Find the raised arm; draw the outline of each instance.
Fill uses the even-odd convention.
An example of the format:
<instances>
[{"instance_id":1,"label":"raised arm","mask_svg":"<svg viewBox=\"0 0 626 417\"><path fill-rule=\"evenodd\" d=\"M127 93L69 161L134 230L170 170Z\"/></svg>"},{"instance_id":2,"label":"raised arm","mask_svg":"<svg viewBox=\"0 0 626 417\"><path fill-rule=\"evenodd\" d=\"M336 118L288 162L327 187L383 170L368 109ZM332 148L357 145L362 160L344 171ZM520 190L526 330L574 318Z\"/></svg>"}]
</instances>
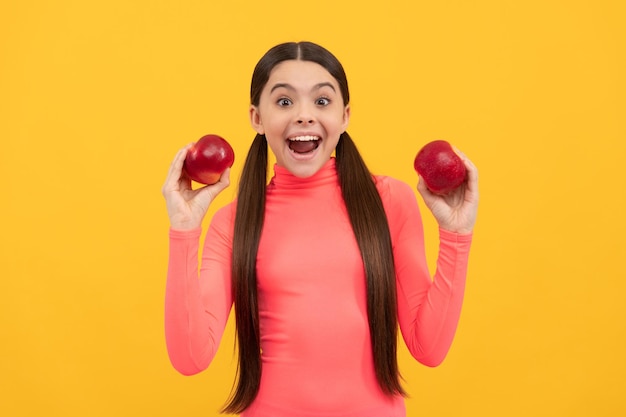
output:
<instances>
[{"instance_id":1,"label":"raised arm","mask_svg":"<svg viewBox=\"0 0 626 417\"><path fill-rule=\"evenodd\" d=\"M421 181L417 188L439 224L439 248L435 272L432 278L426 260L422 220L414 193L406 184L390 181L386 205L394 248L394 257L397 275L397 290L399 323L404 340L412 355L420 362L428 366L437 366L444 360L450 348L456 332L464 296L469 254L477 209L478 197L476 168L463 156L468 172L468 181L452 194L441 196L430 193Z\"/></svg>"},{"instance_id":2,"label":"raised arm","mask_svg":"<svg viewBox=\"0 0 626 417\"><path fill-rule=\"evenodd\" d=\"M169 245L169 257L165 301L165 334L168 353L173 366L182 374L191 375L206 369L216 353L228 316L232 302L230 291L230 220L226 209L220 210L214 217L207 233L202 255L202 266L199 271L198 254L202 220L210 204L218 193L228 186L228 171L224 173L217 184L192 190L191 181L185 174L182 167L189 145L179 151L172 163L162 191L165 198L170 220Z\"/></svg>"}]
</instances>

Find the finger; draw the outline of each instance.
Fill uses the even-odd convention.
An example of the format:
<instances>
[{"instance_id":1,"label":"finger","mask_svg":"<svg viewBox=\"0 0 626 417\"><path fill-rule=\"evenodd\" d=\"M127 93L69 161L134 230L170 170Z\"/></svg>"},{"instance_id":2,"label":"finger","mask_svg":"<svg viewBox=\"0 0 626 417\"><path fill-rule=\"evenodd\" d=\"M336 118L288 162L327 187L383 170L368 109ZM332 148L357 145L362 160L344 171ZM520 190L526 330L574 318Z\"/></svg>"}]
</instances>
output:
<instances>
[{"instance_id":1,"label":"finger","mask_svg":"<svg viewBox=\"0 0 626 417\"><path fill-rule=\"evenodd\" d=\"M471 161L464 153L454 146L452 144L452 147L454 151L461 159L468 170L473 168L475 170L476 167L474 165Z\"/></svg>"},{"instance_id":2,"label":"finger","mask_svg":"<svg viewBox=\"0 0 626 417\"><path fill-rule=\"evenodd\" d=\"M230 176L231 168L229 167L222 173L217 183L216 183L211 186L212 192L212 193L214 197L230 185Z\"/></svg>"},{"instance_id":3,"label":"finger","mask_svg":"<svg viewBox=\"0 0 626 417\"><path fill-rule=\"evenodd\" d=\"M206 205L208 206L217 196L221 192L230 185L230 168L227 168L222 174L217 182L213 184L209 185L205 185L195 190L196 196L201 195L200 199L203 200L208 199Z\"/></svg>"},{"instance_id":4,"label":"finger","mask_svg":"<svg viewBox=\"0 0 626 417\"><path fill-rule=\"evenodd\" d=\"M468 187L472 190L477 190L478 174L477 168L471 160L461 151L452 144L453 151L460 157L463 162L467 172L467 181Z\"/></svg>"},{"instance_id":5,"label":"finger","mask_svg":"<svg viewBox=\"0 0 626 417\"><path fill-rule=\"evenodd\" d=\"M428 189L424 180L421 176L418 176L418 180L417 189L419 193L422 197L425 203L429 208L435 200L436 200L438 196Z\"/></svg>"},{"instance_id":6,"label":"finger","mask_svg":"<svg viewBox=\"0 0 626 417\"><path fill-rule=\"evenodd\" d=\"M188 144L183 148L178 151L170 166L164 187L164 189L171 189L176 186L181 178L183 169L184 162L188 151L192 144Z\"/></svg>"},{"instance_id":7,"label":"finger","mask_svg":"<svg viewBox=\"0 0 626 417\"><path fill-rule=\"evenodd\" d=\"M420 193L421 194L428 191L424 181L421 175L418 175L418 178L417 189Z\"/></svg>"},{"instance_id":8,"label":"finger","mask_svg":"<svg viewBox=\"0 0 626 417\"><path fill-rule=\"evenodd\" d=\"M180 172L180 176L178 180L178 186L180 191L189 190L193 189L192 188L192 181L191 177L187 174L183 167Z\"/></svg>"},{"instance_id":9,"label":"finger","mask_svg":"<svg viewBox=\"0 0 626 417\"><path fill-rule=\"evenodd\" d=\"M182 171L182 168L186 154L185 148L178 151L171 163L169 169L167 179L173 180L177 181L179 178Z\"/></svg>"},{"instance_id":10,"label":"finger","mask_svg":"<svg viewBox=\"0 0 626 417\"><path fill-rule=\"evenodd\" d=\"M467 182L466 180L468 191L473 193L477 193L478 189L478 171L476 166L468 159L464 160L465 164L467 173Z\"/></svg>"},{"instance_id":11,"label":"finger","mask_svg":"<svg viewBox=\"0 0 626 417\"><path fill-rule=\"evenodd\" d=\"M455 153L462 159L467 159L466 155L457 148L456 146L452 145L451 146L452 148Z\"/></svg>"},{"instance_id":12,"label":"finger","mask_svg":"<svg viewBox=\"0 0 626 417\"><path fill-rule=\"evenodd\" d=\"M186 146L179 150L172 164L173 167L175 171L173 172L177 175L175 176L180 176L180 175L183 170L184 163L188 152L191 147L194 143L190 143L186 145Z\"/></svg>"},{"instance_id":13,"label":"finger","mask_svg":"<svg viewBox=\"0 0 626 417\"><path fill-rule=\"evenodd\" d=\"M229 166L222 174L218 182L224 188L228 187L230 184L230 175L231 169Z\"/></svg>"}]
</instances>

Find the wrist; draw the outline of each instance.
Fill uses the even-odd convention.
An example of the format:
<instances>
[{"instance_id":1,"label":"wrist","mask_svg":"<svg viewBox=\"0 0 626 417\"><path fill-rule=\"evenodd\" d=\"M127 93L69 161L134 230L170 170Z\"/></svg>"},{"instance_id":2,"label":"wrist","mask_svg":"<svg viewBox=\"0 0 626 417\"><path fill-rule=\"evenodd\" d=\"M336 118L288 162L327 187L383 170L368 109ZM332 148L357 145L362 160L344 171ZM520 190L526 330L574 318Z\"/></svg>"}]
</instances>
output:
<instances>
[{"instance_id":1,"label":"wrist","mask_svg":"<svg viewBox=\"0 0 626 417\"><path fill-rule=\"evenodd\" d=\"M444 227L445 226L439 226L439 229L440 233L448 234L465 235L472 235L473 233L473 229L469 229L461 228L457 229Z\"/></svg>"},{"instance_id":2,"label":"wrist","mask_svg":"<svg viewBox=\"0 0 626 417\"><path fill-rule=\"evenodd\" d=\"M198 224L194 222L170 222L170 229L180 231L189 231L199 229L201 229L201 224Z\"/></svg>"}]
</instances>

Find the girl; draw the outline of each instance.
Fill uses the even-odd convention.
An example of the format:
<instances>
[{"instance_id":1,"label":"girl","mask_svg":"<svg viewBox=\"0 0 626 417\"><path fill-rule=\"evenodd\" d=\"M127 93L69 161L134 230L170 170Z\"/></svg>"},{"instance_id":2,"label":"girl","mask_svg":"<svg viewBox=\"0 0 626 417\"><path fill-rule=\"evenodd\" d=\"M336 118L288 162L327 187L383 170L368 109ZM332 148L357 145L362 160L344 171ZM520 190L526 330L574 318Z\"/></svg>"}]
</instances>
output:
<instances>
[{"instance_id":1,"label":"girl","mask_svg":"<svg viewBox=\"0 0 626 417\"><path fill-rule=\"evenodd\" d=\"M440 243L436 274L431 280L425 257L422 223L413 191L405 184L389 177L371 175L346 130L350 116L348 84L342 66L332 54L318 45L305 42L280 44L269 50L258 63L252 76L250 118L256 136L248 154L240 180L237 200L215 212L207 232L198 274L198 252L202 220L213 198L230 184L228 169L218 183L195 190L182 168L189 145L177 153L162 190L170 219L170 249L165 306L166 341L172 365L185 376L206 370L216 352L233 303L237 329L238 377L232 396L223 411L250 417L405 417L405 408L396 357L397 328L415 359L428 366L436 366L445 358L454 336L461 309L468 258L478 200L476 167L461 154L469 174L465 184L447 196L431 194L420 179L417 189L439 224ZM267 184L268 144L276 159L272 180Z\"/></svg>"}]
</instances>

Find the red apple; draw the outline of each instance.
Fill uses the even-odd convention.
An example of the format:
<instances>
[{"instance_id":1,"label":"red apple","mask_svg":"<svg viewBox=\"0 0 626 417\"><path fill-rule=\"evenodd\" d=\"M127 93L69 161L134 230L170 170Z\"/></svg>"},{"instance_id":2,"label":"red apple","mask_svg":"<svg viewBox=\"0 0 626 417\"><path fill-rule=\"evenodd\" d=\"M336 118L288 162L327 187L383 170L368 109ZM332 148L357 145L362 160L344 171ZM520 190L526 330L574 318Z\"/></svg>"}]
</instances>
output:
<instances>
[{"instance_id":1,"label":"red apple","mask_svg":"<svg viewBox=\"0 0 626 417\"><path fill-rule=\"evenodd\" d=\"M414 167L417 172L423 179L428 189L437 194L445 194L459 187L466 180L466 168L462 160L454 151L449 143L443 140L435 140L425 145L417 154L414 161Z\"/></svg>"},{"instance_id":2,"label":"red apple","mask_svg":"<svg viewBox=\"0 0 626 417\"><path fill-rule=\"evenodd\" d=\"M215 184L225 170L233 165L234 159L234 151L228 142L218 135L210 134L202 137L188 150L184 164L184 169L187 174L192 180L202 184Z\"/></svg>"}]
</instances>

